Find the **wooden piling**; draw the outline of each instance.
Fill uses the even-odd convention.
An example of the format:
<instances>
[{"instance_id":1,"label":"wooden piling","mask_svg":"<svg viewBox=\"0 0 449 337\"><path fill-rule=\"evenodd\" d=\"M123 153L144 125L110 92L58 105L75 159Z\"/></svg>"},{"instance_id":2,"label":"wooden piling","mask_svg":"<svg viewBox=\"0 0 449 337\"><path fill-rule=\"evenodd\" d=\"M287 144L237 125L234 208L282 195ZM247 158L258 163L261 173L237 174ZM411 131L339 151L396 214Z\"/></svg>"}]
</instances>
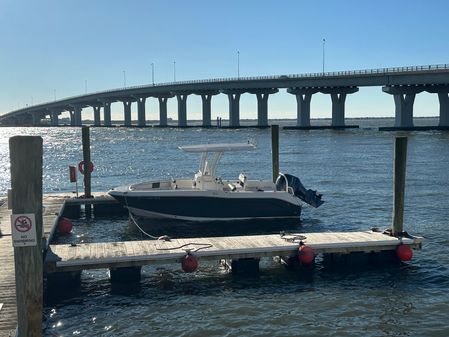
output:
<instances>
[{"instance_id":1,"label":"wooden piling","mask_svg":"<svg viewBox=\"0 0 449 337\"><path fill-rule=\"evenodd\" d=\"M271 128L272 151L272 166L273 182L276 182L276 180L279 174L279 125L272 125Z\"/></svg>"},{"instance_id":2,"label":"wooden piling","mask_svg":"<svg viewBox=\"0 0 449 337\"><path fill-rule=\"evenodd\" d=\"M17 335L21 337L33 337L42 336L43 289L42 233L43 229L42 210L42 137L16 136L9 139L11 171L11 198L12 214L35 214L36 246L14 247L16 290L18 322Z\"/></svg>"},{"instance_id":3,"label":"wooden piling","mask_svg":"<svg viewBox=\"0 0 449 337\"><path fill-rule=\"evenodd\" d=\"M83 125L82 130L82 146L83 150L84 172L84 198L92 198L91 191L91 166L90 141L90 136L89 127ZM91 205L86 203L85 208L86 217L89 218L91 217Z\"/></svg>"},{"instance_id":4,"label":"wooden piling","mask_svg":"<svg viewBox=\"0 0 449 337\"><path fill-rule=\"evenodd\" d=\"M407 137L396 137L395 141L394 154L394 170L393 205L392 233L395 237L396 236L404 231L403 226L404 201L405 191L406 166L407 148Z\"/></svg>"}]
</instances>

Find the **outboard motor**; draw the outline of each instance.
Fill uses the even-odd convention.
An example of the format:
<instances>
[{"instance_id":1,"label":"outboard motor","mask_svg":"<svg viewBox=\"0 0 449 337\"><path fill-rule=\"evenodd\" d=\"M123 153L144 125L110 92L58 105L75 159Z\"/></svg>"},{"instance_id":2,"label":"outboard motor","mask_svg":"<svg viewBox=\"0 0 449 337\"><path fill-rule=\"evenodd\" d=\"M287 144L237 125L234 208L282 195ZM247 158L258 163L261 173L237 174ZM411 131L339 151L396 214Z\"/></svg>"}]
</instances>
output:
<instances>
[{"instance_id":1,"label":"outboard motor","mask_svg":"<svg viewBox=\"0 0 449 337\"><path fill-rule=\"evenodd\" d=\"M276 181L276 189L279 191L283 191L287 190L287 187L292 189L295 196L299 198L308 204L316 208L322 205L325 202L321 199L322 195L311 189L306 190L298 177L288 174L284 174L280 173Z\"/></svg>"}]
</instances>

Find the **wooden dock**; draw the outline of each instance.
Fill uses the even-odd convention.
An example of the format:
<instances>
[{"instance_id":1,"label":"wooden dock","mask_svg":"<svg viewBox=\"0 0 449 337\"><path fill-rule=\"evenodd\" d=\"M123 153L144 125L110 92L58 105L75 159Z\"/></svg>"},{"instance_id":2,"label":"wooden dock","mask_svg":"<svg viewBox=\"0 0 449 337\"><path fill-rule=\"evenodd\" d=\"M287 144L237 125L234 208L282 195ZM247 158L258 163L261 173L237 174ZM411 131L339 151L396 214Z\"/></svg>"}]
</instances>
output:
<instances>
[{"instance_id":1,"label":"wooden dock","mask_svg":"<svg viewBox=\"0 0 449 337\"><path fill-rule=\"evenodd\" d=\"M88 243L73 245L50 245L51 250L55 256L46 263L48 272L68 272L88 269L133 267L152 264L179 263L189 250L200 260L243 259L282 256L296 256L300 243L312 247L316 254L336 253L347 254L354 252L378 252L388 250L394 250L401 242L417 249L421 248L422 238L416 237L403 238L399 239L382 233L370 231L362 232L339 232L307 233L282 235L263 235L199 238L174 239L169 241L155 240L117 242L107 243Z\"/></svg>"},{"instance_id":2,"label":"wooden dock","mask_svg":"<svg viewBox=\"0 0 449 337\"><path fill-rule=\"evenodd\" d=\"M7 337L15 335L15 329L17 325L17 315L15 285L14 252L12 244L10 218L11 212L7 206L6 200L0 207L0 231L2 234L0 237L0 258L2 271L0 275L0 337ZM70 195L47 195L44 199L43 223L44 233L44 238L48 241L54 233L59 216L63 210L66 201L70 199Z\"/></svg>"},{"instance_id":3,"label":"wooden dock","mask_svg":"<svg viewBox=\"0 0 449 337\"><path fill-rule=\"evenodd\" d=\"M107 214L109 210L115 213L120 209L114 200L103 194L95 194L95 199L74 199L70 193L64 195L45 195L43 199L44 210L43 215L44 236L46 243L45 248L49 248L44 266L47 275L58 275L90 269L108 268L112 270L155 264L179 263L189 250L200 262L204 260L229 260L236 261L248 259L258 259L264 257L291 257L296 255L300 245L304 244L313 248L315 254L349 254L355 252L370 252L394 251L400 243L409 245L414 249L421 249L422 238L410 236L399 238L375 231L307 233L280 235L264 235L175 239L169 241L155 240L117 242L103 243L86 243L73 245L49 243L56 230L58 221L61 216L78 215L82 204L94 204L94 215L96 211ZM0 257L2 272L0 276L0 337L14 336L17 323L14 263L14 251L11 240L10 215L6 202L0 206L0 227L2 235L0 239Z\"/></svg>"}]
</instances>

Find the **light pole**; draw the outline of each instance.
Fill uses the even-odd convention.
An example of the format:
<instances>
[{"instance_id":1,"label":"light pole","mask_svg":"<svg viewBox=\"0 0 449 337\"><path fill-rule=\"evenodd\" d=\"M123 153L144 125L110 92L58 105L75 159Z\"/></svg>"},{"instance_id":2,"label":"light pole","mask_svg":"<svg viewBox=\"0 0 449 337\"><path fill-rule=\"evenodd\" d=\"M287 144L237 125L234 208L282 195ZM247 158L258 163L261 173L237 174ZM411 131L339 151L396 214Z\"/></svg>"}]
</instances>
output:
<instances>
[{"instance_id":1,"label":"light pole","mask_svg":"<svg viewBox=\"0 0 449 337\"><path fill-rule=\"evenodd\" d=\"M176 82L176 63L174 60L173 64L174 78L174 82Z\"/></svg>"},{"instance_id":2,"label":"light pole","mask_svg":"<svg viewBox=\"0 0 449 337\"><path fill-rule=\"evenodd\" d=\"M125 70L123 70L123 74L124 84L124 88L126 88L126 74Z\"/></svg>"},{"instance_id":3,"label":"light pole","mask_svg":"<svg viewBox=\"0 0 449 337\"><path fill-rule=\"evenodd\" d=\"M152 73L152 84L154 87L154 63L151 63Z\"/></svg>"},{"instance_id":4,"label":"light pole","mask_svg":"<svg viewBox=\"0 0 449 337\"><path fill-rule=\"evenodd\" d=\"M240 67L239 56L240 54L238 50L237 53L237 62L238 60L237 64L237 68L238 78L240 77Z\"/></svg>"},{"instance_id":5,"label":"light pole","mask_svg":"<svg viewBox=\"0 0 449 337\"><path fill-rule=\"evenodd\" d=\"M87 94L87 80L85 80L85 94Z\"/></svg>"},{"instance_id":6,"label":"light pole","mask_svg":"<svg viewBox=\"0 0 449 337\"><path fill-rule=\"evenodd\" d=\"M56 89L54 89L54 101L56 101Z\"/></svg>"},{"instance_id":7,"label":"light pole","mask_svg":"<svg viewBox=\"0 0 449 337\"><path fill-rule=\"evenodd\" d=\"M325 38L323 38L322 43L322 70L324 76L325 66Z\"/></svg>"}]
</instances>

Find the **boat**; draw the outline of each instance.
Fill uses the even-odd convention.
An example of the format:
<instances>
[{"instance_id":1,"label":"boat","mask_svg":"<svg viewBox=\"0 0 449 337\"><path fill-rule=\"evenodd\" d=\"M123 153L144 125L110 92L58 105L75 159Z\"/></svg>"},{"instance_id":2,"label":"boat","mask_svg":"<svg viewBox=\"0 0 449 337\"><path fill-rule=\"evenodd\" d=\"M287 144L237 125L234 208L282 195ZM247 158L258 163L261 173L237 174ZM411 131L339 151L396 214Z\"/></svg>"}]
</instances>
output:
<instances>
[{"instance_id":1,"label":"boat","mask_svg":"<svg viewBox=\"0 0 449 337\"><path fill-rule=\"evenodd\" d=\"M323 202L322 195L313 190L306 190L299 179L292 175L280 173L275 183L263 180L249 180L246 173L240 173L237 180L224 180L216 174L218 164L223 154L230 152L255 150L256 146L250 143L235 143L231 144L214 144L183 146L179 147L182 151L193 153L202 153L198 172L192 178L184 179L156 180L117 187L107 192L129 210L133 215L144 218L158 218L173 219L185 221L226 221L243 220L300 218L303 202L318 208Z\"/></svg>"}]
</instances>

